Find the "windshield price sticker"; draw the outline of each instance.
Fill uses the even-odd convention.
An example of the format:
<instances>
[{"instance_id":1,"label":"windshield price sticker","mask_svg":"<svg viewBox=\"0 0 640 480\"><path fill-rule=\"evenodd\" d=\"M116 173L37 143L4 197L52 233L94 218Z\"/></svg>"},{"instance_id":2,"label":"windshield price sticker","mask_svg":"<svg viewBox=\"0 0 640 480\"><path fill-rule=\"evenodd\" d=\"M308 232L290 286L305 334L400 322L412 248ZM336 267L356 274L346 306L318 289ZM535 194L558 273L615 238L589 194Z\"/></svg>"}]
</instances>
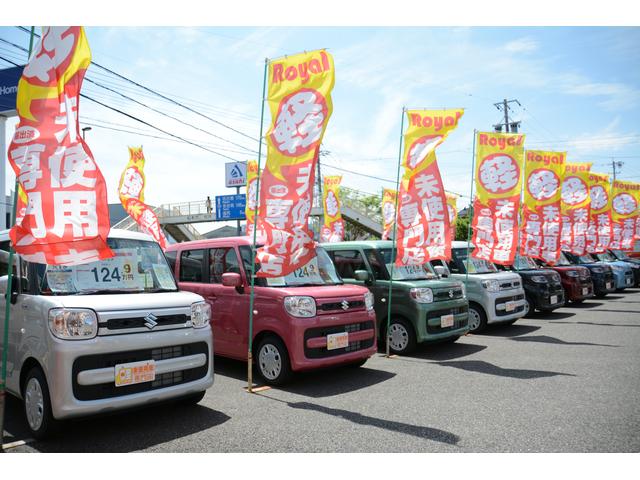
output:
<instances>
[{"instance_id":1,"label":"windshield price sticker","mask_svg":"<svg viewBox=\"0 0 640 480\"><path fill-rule=\"evenodd\" d=\"M76 292L77 290L75 285L73 268L66 266L61 266L47 265L46 270L46 276L47 284L52 292L59 293Z\"/></svg>"},{"instance_id":2,"label":"windshield price sticker","mask_svg":"<svg viewBox=\"0 0 640 480\"><path fill-rule=\"evenodd\" d=\"M428 277L429 273L425 271L424 266L418 265L407 265L403 266L393 266L393 279L404 280L424 279ZM387 267L388 271L391 271L392 264L388 262Z\"/></svg>"},{"instance_id":3,"label":"windshield price sticker","mask_svg":"<svg viewBox=\"0 0 640 480\"><path fill-rule=\"evenodd\" d=\"M343 332L341 333L331 334L327 335L327 350L333 350L348 347L349 343L348 338L348 332Z\"/></svg>"},{"instance_id":4,"label":"windshield price sticker","mask_svg":"<svg viewBox=\"0 0 640 480\"><path fill-rule=\"evenodd\" d=\"M168 266L164 264L153 264L152 267L158 282L160 288L172 290L176 288L173 276Z\"/></svg>"},{"instance_id":5,"label":"windshield price sticker","mask_svg":"<svg viewBox=\"0 0 640 480\"><path fill-rule=\"evenodd\" d=\"M155 360L149 360L147 361L143 361L117 365L114 367L115 379L115 386L117 387L153 381L155 380Z\"/></svg>"},{"instance_id":6,"label":"windshield price sticker","mask_svg":"<svg viewBox=\"0 0 640 480\"><path fill-rule=\"evenodd\" d=\"M452 327L454 324L454 315L452 314L447 314L449 315L445 315L441 316L441 328L445 328Z\"/></svg>"},{"instance_id":7,"label":"windshield price sticker","mask_svg":"<svg viewBox=\"0 0 640 480\"><path fill-rule=\"evenodd\" d=\"M320 274L317 257L315 257L302 267L297 269L290 274L285 276L284 280L286 284L291 286L294 285L311 283L318 284L323 284L325 283Z\"/></svg>"},{"instance_id":8,"label":"windshield price sticker","mask_svg":"<svg viewBox=\"0 0 640 480\"><path fill-rule=\"evenodd\" d=\"M76 284L84 290L91 289L120 289L141 288L144 280L138 271L137 264L137 255L135 250L130 249L124 250L114 250L115 257L74 267L75 269Z\"/></svg>"}]
</instances>

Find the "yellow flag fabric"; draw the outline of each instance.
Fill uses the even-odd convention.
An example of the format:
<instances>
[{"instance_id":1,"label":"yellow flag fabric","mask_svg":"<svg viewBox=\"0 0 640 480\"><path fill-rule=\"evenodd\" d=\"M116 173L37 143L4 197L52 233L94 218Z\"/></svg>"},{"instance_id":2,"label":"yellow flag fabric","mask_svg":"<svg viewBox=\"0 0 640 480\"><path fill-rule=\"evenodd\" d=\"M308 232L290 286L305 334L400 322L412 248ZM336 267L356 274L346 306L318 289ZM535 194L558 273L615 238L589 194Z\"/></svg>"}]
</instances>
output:
<instances>
[{"instance_id":1,"label":"yellow flag fabric","mask_svg":"<svg viewBox=\"0 0 640 480\"><path fill-rule=\"evenodd\" d=\"M118 190L120 197L130 197L135 198L144 203L144 190L146 179L144 172L145 160L142 147L128 147L130 158L120 178Z\"/></svg>"},{"instance_id":2,"label":"yellow flag fabric","mask_svg":"<svg viewBox=\"0 0 640 480\"><path fill-rule=\"evenodd\" d=\"M627 218L634 217L640 213L638 210L640 203L640 183L616 180L612 185L611 196L613 221L619 222Z\"/></svg>"},{"instance_id":3,"label":"yellow flag fabric","mask_svg":"<svg viewBox=\"0 0 640 480\"><path fill-rule=\"evenodd\" d=\"M250 160L247 162L246 175L246 204L245 208L246 226L246 235L253 236L253 228L255 220L255 215L257 210L258 192L258 164L256 160Z\"/></svg>"},{"instance_id":4,"label":"yellow flag fabric","mask_svg":"<svg viewBox=\"0 0 640 480\"><path fill-rule=\"evenodd\" d=\"M525 134L508 134L479 132L477 138L475 176L476 197L481 203L486 204L491 200L520 196Z\"/></svg>"},{"instance_id":5,"label":"yellow flag fabric","mask_svg":"<svg viewBox=\"0 0 640 480\"><path fill-rule=\"evenodd\" d=\"M592 163L588 162L574 162L570 163L565 163L565 170L563 180L561 198L561 210L563 215L570 211L578 208L582 208L590 204L590 199L588 186L589 180L589 173Z\"/></svg>"},{"instance_id":6,"label":"yellow flag fabric","mask_svg":"<svg viewBox=\"0 0 640 480\"><path fill-rule=\"evenodd\" d=\"M383 190L382 205L381 205L383 221L383 233L381 238L385 240L390 238L396 216L395 214L397 190L384 188Z\"/></svg>"},{"instance_id":7,"label":"yellow flag fabric","mask_svg":"<svg viewBox=\"0 0 640 480\"><path fill-rule=\"evenodd\" d=\"M337 176L324 176L323 182L324 186L323 191L324 224L321 230L321 239L325 242L341 242L344 238L344 222L341 215L341 204L339 187L343 176L339 175Z\"/></svg>"},{"instance_id":8,"label":"yellow flag fabric","mask_svg":"<svg viewBox=\"0 0 640 480\"><path fill-rule=\"evenodd\" d=\"M553 204L560 202L562 182L564 175L566 159L566 152L556 152L527 150L525 160L525 178L524 201L525 206L534 212L537 207Z\"/></svg>"}]
</instances>

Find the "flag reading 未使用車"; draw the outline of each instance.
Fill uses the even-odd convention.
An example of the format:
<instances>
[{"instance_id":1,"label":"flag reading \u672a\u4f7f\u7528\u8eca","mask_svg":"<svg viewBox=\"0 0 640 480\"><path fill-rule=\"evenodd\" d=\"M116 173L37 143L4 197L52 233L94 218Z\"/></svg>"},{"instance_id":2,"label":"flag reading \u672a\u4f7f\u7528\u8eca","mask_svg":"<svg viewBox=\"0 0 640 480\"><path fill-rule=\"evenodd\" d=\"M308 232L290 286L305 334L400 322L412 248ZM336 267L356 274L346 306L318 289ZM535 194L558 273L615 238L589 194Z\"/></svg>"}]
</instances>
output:
<instances>
[{"instance_id":1,"label":"flag reading \u672a\u4f7f\u7528\u8eca","mask_svg":"<svg viewBox=\"0 0 640 480\"><path fill-rule=\"evenodd\" d=\"M586 236L586 253L604 253L609 247L612 236L612 227L610 185L609 175L590 171L588 175L588 183L590 195L590 210L589 223Z\"/></svg>"},{"instance_id":2,"label":"flag reading \u672a\u4f7f\u7528\u8eca","mask_svg":"<svg viewBox=\"0 0 640 480\"><path fill-rule=\"evenodd\" d=\"M54 265L75 265L113 257L113 251L106 245L110 224L105 181L87 145L80 135L78 117L80 94L83 79L92 58L83 27L44 27L42 36L19 80L16 105L20 119L7 155L18 180L20 194L18 199L16 221L10 233L12 243L16 251L29 261Z\"/></svg>"},{"instance_id":3,"label":"flag reading \u672a\u4f7f\u7528\u8eca","mask_svg":"<svg viewBox=\"0 0 640 480\"><path fill-rule=\"evenodd\" d=\"M565 163L565 167L561 195L561 214L562 218L561 241L561 248L577 255L583 255L586 251L586 239L590 215L590 207L589 174L592 163Z\"/></svg>"},{"instance_id":4,"label":"flag reading \u672a\u4f7f\u7528\u8eca","mask_svg":"<svg viewBox=\"0 0 640 480\"><path fill-rule=\"evenodd\" d=\"M258 165L256 160L250 160L247 162L246 175L246 204L245 208L246 226L245 231L248 236L253 237L253 231L257 209L258 195Z\"/></svg>"},{"instance_id":5,"label":"flag reading \u672a\u4f7f\u7528\u8eca","mask_svg":"<svg viewBox=\"0 0 640 480\"><path fill-rule=\"evenodd\" d=\"M286 275L305 265L316 255L313 235L308 225L308 219L311 208L315 170L321 142L332 111L331 92L336 78L332 56L323 49L290 56L268 63L268 94L267 99L272 119L267 136L267 161L261 176L258 212L258 229L263 245L256 251L256 258L260 266L257 277L277 277Z\"/></svg>"},{"instance_id":6,"label":"flag reading \u672a\u4f7f\u7528\u8eca","mask_svg":"<svg viewBox=\"0 0 640 480\"><path fill-rule=\"evenodd\" d=\"M342 176L325 176L323 180L323 191L322 198L324 213L324 222L320 233L322 242L341 242L344 238L344 221L341 214L341 204L339 192L339 186L341 182Z\"/></svg>"},{"instance_id":7,"label":"flag reading \u672a\u4f7f\u7528\u8eca","mask_svg":"<svg viewBox=\"0 0 640 480\"><path fill-rule=\"evenodd\" d=\"M640 183L615 180L611 187L612 218L613 228L613 235L611 248L617 248L628 251L633 250L634 245L636 224L639 213L640 197Z\"/></svg>"},{"instance_id":8,"label":"flag reading \u672a\u4f7f\u7528\u8eca","mask_svg":"<svg viewBox=\"0 0 640 480\"><path fill-rule=\"evenodd\" d=\"M464 112L461 108L452 110L407 110L408 128L404 135L404 148L403 161L404 171L399 190L397 221L397 242L398 254L396 258L396 265L421 265L431 260L448 260L451 256L451 235L446 196L436 158L436 149L456 127Z\"/></svg>"},{"instance_id":9,"label":"flag reading \u672a\u4f7f\u7528\u8eca","mask_svg":"<svg viewBox=\"0 0 640 480\"><path fill-rule=\"evenodd\" d=\"M473 258L483 259L496 264L509 265L513 264L517 248L516 242L517 236L525 136L521 134L509 134L477 132L477 139L475 178L476 197L473 204L472 239L475 247L471 254Z\"/></svg>"},{"instance_id":10,"label":"flag reading \u672a\u4f7f\u7528\u8eca","mask_svg":"<svg viewBox=\"0 0 640 480\"><path fill-rule=\"evenodd\" d=\"M144 172L145 158L141 147L128 147L129 153L129 160L121 176L118 188L119 198L125 210L136 222L142 231L152 236L156 242L158 242L163 250L167 249L168 242L161 228L156 213L144 203L144 191L146 182L146 178Z\"/></svg>"},{"instance_id":11,"label":"flag reading \u672a\u4f7f\u7528\u8eca","mask_svg":"<svg viewBox=\"0 0 640 480\"><path fill-rule=\"evenodd\" d=\"M527 150L525 158L524 200L520 240L520 255L541 259L552 266L559 260L561 252L560 245L561 221L561 192L566 152L552 152Z\"/></svg>"},{"instance_id":12,"label":"flag reading \u672a\u4f7f\u7528\u8eca","mask_svg":"<svg viewBox=\"0 0 640 480\"><path fill-rule=\"evenodd\" d=\"M397 191L392 189L384 188L383 191L381 206L383 228L383 232L381 236L381 240L388 240L391 236L395 219L395 215Z\"/></svg>"}]
</instances>

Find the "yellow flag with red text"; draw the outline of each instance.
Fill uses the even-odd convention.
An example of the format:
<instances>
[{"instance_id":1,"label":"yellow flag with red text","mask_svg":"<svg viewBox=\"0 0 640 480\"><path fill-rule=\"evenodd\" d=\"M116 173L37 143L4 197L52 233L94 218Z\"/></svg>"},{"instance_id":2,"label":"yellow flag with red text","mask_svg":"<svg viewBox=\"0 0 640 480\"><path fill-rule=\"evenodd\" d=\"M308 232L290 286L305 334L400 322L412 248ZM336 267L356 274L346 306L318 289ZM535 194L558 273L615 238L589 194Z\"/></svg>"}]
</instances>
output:
<instances>
[{"instance_id":1,"label":"yellow flag with red text","mask_svg":"<svg viewBox=\"0 0 640 480\"><path fill-rule=\"evenodd\" d=\"M589 172L592 164L583 162L565 163L565 169L562 186L561 197L561 213L562 219L561 248L577 255L583 255L586 251L586 236L589 224L590 211Z\"/></svg>"},{"instance_id":2,"label":"yellow flag with red text","mask_svg":"<svg viewBox=\"0 0 640 480\"><path fill-rule=\"evenodd\" d=\"M325 176L323 180L323 197L324 223L321 232L321 240L324 242L341 242L344 238L344 221L341 214L341 204L339 188L342 178L341 174L338 176Z\"/></svg>"},{"instance_id":3,"label":"yellow flag with red text","mask_svg":"<svg viewBox=\"0 0 640 480\"><path fill-rule=\"evenodd\" d=\"M588 185L591 199L590 204L590 211L589 224L586 236L586 251L589 253L604 253L609 247L611 241L612 233L611 198L610 192L611 187L609 175L590 171L588 177Z\"/></svg>"},{"instance_id":4,"label":"yellow flag with red text","mask_svg":"<svg viewBox=\"0 0 640 480\"><path fill-rule=\"evenodd\" d=\"M335 80L335 70L332 56L323 49L289 56L270 62L268 68L268 93L267 100L272 117L271 124L266 136L267 146L267 161L261 177L258 232L263 245L255 254L260 266L257 275L261 277L276 277L286 275L305 265L315 257L313 235L308 225L308 218L311 208L315 168L322 139L332 111L331 93Z\"/></svg>"},{"instance_id":5,"label":"yellow flag with red text","mask_svg":"<svg viewBox=\"0 0 640 480\"><path fill-rule=\"evenodd\" d=\"M253 236L253 231L257 209L258 195L258 163L254 160L250 160L247 162L246 173L246 204L245 208L246 226L245 230L247 235L251 237Z\"/></svg>"},{"instance_id":6,"label":"yellow flag with red text","mask_svg":"<svg viewBox=\"0 0 640 480\"><path fill-rule=\"evenodd\" d=\"M381 206L383 222L383 232L381 238L382 240L386 240L390 238L395 218L396 201L397 191L392 189L384 188L383 191L382 202Z\"/></svg>"},{"instance_id":7,"label":"yellow flag with red text","mask_svg":"<svg viewBox=\"0 0 640 480\"><path fill-rule=\"evenodd\" d=\"M629 251L633 249L636 225L639 213L640 197L640 183L616 180L612 184L611 192L613 231L613 248L618 248Z\"/></svg>"}]
</instances>

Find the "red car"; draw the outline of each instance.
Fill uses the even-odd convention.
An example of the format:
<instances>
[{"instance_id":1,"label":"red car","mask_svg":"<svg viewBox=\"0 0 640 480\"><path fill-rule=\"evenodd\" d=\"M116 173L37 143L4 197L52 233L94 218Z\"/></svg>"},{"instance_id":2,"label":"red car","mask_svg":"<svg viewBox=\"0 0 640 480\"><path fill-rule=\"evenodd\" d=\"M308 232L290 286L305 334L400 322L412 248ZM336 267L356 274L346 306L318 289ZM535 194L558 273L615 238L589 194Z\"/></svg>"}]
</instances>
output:
<instances>
[{"instance_id":1,"label":"red car","mask_svg":"<svg viewBox=\"0 0 640 480\"><path fill-rule=\"evenodd\" d=\"M559 273L565 294L565 299L574 303L581 303L586 299L594 296L594 288L590 273L588 268L572 264L568 260L562 252L557 265L551 266L536 258L536 262L540 265L552 269Z\"/></svg>"},{"instance_id":2,"label":"red car","mask_svg":"<svg viewBox=\"0 0 640 480\"><path fill-rule=\"evenodd\" d=\"M259 373L268 384L281 384L286 382L294 372L344 364L361 365L376 352L376 322L373 297L366 287L343 284L326 252L319 247L315 258L303 267L284 277L272 278L256 277L255 288L252 353ZM229 237L217 239L194 241L171 245L165 253L173 267L180 289L198 293L211 305L211 325L213 330L215 355L247 361L249 329L250 280L252 255L250 237Z\"/></svg>"}]
</instances>

